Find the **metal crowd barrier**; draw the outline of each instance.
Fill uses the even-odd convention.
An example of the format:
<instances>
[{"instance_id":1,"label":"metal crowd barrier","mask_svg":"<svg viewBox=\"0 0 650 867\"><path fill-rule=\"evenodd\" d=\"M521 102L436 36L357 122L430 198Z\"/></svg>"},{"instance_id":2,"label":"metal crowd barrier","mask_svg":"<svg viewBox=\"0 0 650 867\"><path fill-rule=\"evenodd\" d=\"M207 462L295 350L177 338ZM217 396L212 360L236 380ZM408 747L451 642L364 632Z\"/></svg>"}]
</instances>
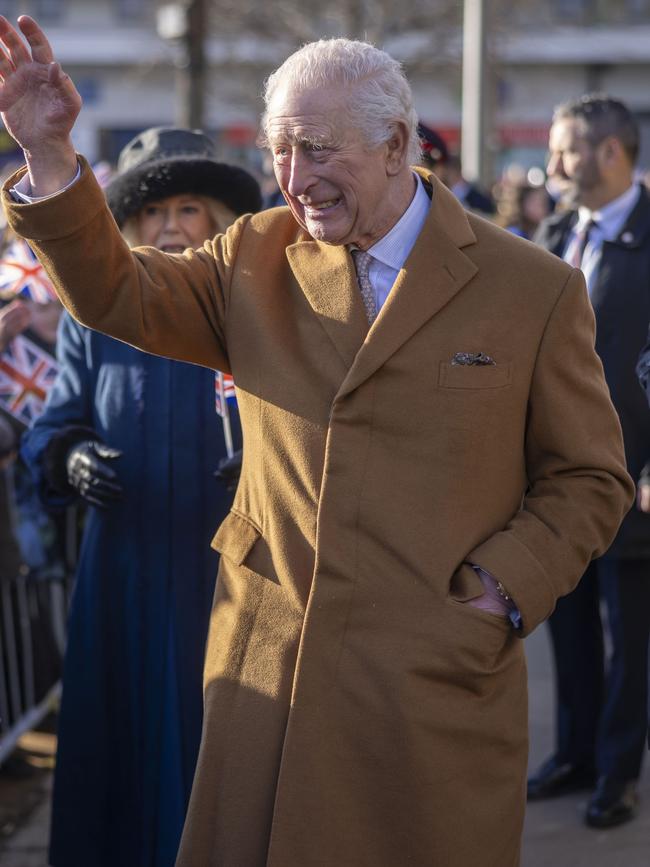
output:
<instances>
[{"instance_id":1,"label":"metal crowd barrier","mask_svg":"<svg viewBox=\"0 0 650 867\"><path fill-rule=\"evenodd\" d=\"M60 681L65 641L68 603L72 585L73 568L76 557L76 514L72 512L66 516L65 529L66 566L47 571L30 571L26 566L14 579L6 580L0 579L0 765L9 757L22 735L39 724L58 704L61 691Z\"/></svg>"},{"instance_id":2,"label":"metal crowd barrier","mask_svg":"<svg viewBox=\"0 0 650 867\"><path fill-rule=\"evenodd\" d=\"M2 637L0 659L0 764L12 753L21 735L37 726L57 704L61 689L61 684L58 678L43 689L37 689L37 676L34 643L38 638L34 633L30 612L37 606L42 606L44 589L50 599L50 612L52 633L61 635L55 650L63 657L63 635L65 627L65 605L63 589L60 582L48 581L49 586L39 588L28 576L20 575L13 581L3 581L0 587L0 633Z\"/></svg>"},{"instance_id":3,"label":"metal crowd barrier","mask_svg":"<svg viewBox=\"0 0 650 867\"><path fill-rule=\"evenodd\" d=\"M0 583L0 764L11 754L22 734L37 726L57 705L60 694L60 672L64 646L67 592L62 579L40 578L24 574Z\"/></svg>"}]
</instances>

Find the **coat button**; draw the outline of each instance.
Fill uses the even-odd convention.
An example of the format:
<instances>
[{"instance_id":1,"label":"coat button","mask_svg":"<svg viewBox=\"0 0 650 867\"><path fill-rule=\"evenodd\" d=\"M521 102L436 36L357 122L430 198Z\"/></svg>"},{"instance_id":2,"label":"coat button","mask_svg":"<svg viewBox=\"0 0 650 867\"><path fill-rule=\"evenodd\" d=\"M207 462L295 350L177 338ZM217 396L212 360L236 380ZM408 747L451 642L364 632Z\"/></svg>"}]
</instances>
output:
<instances>
[{"instance_id":1,"label":"coat button","mask_svg":"<svg viewBox=\"0 0 650 867\"><path fill-rule=\"evenodd\" d=\"M628 231L627 231L623 233L621 237L621 241L626 244L630 244L634 241L634 237L632 233Z\"/></svg>"}]
</instances>

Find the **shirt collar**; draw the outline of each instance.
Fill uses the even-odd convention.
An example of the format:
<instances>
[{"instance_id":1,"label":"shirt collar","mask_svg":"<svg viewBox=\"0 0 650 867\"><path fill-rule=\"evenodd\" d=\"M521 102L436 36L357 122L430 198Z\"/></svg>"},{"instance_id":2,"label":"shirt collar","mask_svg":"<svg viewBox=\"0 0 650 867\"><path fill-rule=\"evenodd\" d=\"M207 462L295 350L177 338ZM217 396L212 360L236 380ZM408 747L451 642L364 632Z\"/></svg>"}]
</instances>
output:
<instances>
[{"instance_id":1,"label":"shirt collar","mask_svg":"<svg viewBox=\"0 0 650 867\"><path fill-rule=\"evenodd\" d=\"M409 206L402 216L389 232L367 250L373 257L387 266L397 271L401 269L412 249L420 233L428 215L431 203L420 177L413 172L417 182L415 193Z\"/></svg>"},{"instance_id":2,"label":"shirt collar","mask_svg":"<svg viewBox=\"0 0 650 867\"><path fill-rule=\"evenodd\" d=\"M578 221L574 229L579 232L592 220L596 222L605 240L614 240L619 234L631 212L637 203L640 195L640 186L633 183L624 193L604 206L594 211L582 206L578 210Z\"/></svg>"}]
</instances>

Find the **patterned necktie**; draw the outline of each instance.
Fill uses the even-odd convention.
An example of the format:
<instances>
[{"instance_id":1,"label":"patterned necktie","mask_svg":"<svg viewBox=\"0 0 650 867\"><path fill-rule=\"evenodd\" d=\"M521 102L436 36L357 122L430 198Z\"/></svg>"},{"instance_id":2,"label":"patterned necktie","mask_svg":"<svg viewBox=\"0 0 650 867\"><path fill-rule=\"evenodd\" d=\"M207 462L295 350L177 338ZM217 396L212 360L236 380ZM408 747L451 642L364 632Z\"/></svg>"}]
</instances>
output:
<instances>
[{"instance_id":1,"label":"patterned necktie","mask_svg":"<svg viewBox=\"0 0 650 867\"><path fill-rule=\"evenodd\" d=\"M377 315L375 295L369 276L369 268L373 257L367 252L356 249L351 251L357 275L359 287L369 323L373 323Z\"/></svg>"},{"instance_id":2,"label":"patterned necktie","mask_svg":"<svg viewBox=\"0 0 650 867\"><path fill-rule=\"evenodd\" d=\"M569 263L576 268L581 268L585 251L590 238L590 233L599 224L593 220L589 220L581 230L577 233L576 240Z\"/></svg>"}]
</instances>

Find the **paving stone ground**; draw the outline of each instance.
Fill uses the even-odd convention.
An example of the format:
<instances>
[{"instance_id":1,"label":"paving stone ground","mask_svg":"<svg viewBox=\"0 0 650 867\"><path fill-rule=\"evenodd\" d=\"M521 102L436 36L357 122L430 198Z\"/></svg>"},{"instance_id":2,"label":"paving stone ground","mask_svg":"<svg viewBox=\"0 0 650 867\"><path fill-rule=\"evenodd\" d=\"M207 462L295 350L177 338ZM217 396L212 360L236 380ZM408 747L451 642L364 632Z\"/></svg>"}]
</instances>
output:
<instances>
[{"instance_id":1,"label":"paving stone ground","mask_svg":"<svg viewBox=\"0 0 650 867\"><path fill-rule=\"evenodd\" d=\"M650 766L647 754L640 786L641 805L639 816L633 821L616 829L597 831L584 826L582 818L587 799L587 792L548 801L533 803L528 806L525 826L522 867L650 867ZM530 734L530 768L536 768L553 750L553 689L550 650L546 627L541 627L527 641L527 653L529 670Z\"/></svg>"}]
</instances>

